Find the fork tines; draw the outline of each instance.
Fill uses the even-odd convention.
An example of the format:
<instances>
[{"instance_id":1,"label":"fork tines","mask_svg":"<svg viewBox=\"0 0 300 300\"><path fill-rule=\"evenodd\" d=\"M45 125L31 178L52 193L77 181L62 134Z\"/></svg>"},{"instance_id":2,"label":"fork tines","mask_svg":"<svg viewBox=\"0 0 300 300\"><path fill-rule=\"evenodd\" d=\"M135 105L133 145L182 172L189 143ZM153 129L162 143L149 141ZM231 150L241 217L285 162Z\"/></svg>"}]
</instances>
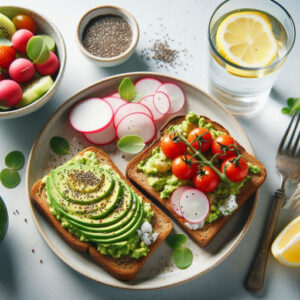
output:
<instances>
[{"instance_id":1,"label":"fork tines","mask_svg":"<svg viewBox=\"0 0 300 300\"><path fill-rule=\"evenodd\" d=\"M300 113L294 113L294 114L284 135L279 146L278 152L282 154L285 153L291 156L299 156L300 152L298 148L300 137L300 126L298 126L300 122Z\"/></svg>"}]
</instances>

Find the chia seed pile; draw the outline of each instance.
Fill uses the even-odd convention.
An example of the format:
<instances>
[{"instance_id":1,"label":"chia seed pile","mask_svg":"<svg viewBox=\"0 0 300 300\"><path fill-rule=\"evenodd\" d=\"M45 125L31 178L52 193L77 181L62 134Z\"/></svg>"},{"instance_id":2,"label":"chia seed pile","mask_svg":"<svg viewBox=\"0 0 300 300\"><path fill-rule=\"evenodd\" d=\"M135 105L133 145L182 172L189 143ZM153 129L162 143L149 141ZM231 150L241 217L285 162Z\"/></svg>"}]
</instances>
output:
<instances>
[{"instance_id":1,"label":"chia seed pile","mask_svg":"<svg viewBox=\"0 0 300 300\"><path fill-rule=\"evenodd\" d=\"M132 41L132 31L130 26L126 20L122 17L113 15L104 15L95 18L90 21L87 25L84 31L82 40L84 48L89 52L95 56L102 57L114 57L119 55L125 52L129 47Z\"/></svg>"}]
</instances>

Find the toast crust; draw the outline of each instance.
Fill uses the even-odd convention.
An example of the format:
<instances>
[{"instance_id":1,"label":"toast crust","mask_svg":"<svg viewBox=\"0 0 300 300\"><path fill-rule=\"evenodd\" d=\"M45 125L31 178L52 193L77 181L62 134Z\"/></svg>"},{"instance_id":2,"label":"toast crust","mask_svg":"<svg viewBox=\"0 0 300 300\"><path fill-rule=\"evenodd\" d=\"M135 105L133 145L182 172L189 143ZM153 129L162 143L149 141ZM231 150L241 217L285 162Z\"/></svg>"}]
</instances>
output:
<instances>
[{"instance_id":1,"label":"toast crust","mask_svg":"<svg viewBox=\"0 0 300 300\"><path fill-rule=\"evenodd\" d=\"M202 229L192 230L185 225L186 220L177 214L173 209L169 199L164 199L160 198L160 193L158 192L148 184L146 175L142 171L138 170L138 165L140 161L149 157L154 148L160 145L160 139L166 132L169 126L181 123L185 118L185 116L176 116L170 120L162 127L160 137L155 140L150 147L147 148L129 162L126 169L126 176L132 183L145 193L150 196L150 198L159 203L173 218L184 231L201 247L205 247L216 235L222 228L242 206L250 197L263 183L267 175L264 165L257 160L254 156L249 153L237 142L237 146L238 150L245 158L250 163L258 166L262 171L258 174L251 174L250 178L243 186L240 191L240 193L237 197L238 207L232 215L219 217L217 220L210 224L206 223ZM231 134L223 126L217 123L204 116L200 117L204 117L206 122L210 122L216 130L221 131L227 134Z\"/></svg>"},{"instance_id":2,"label":"toast crust","mask_svg":"<svg viewBox=\"0 0 300 300\"><path fill-rule=\"evenodd\" d=\"M168 216L167 216L130 183L126 178L114 164L107 154L98 148L90 147L76 155L82 155L87 151L93 151L101 163L110 165L114 171L118 173L123 180L126 181L137 194L142 197L143 201L150 203L151 207L155 214L151 222L155 231L159 233L157 240L149 247L150 251L147 255L136 260L126 256L117 259L110 256L100 254L95 246L90 243L83 242L73 235L66 229L62 227L61 223L51 214L45 191L45 185L43 184L41 179L34 184L32 188L32 203L65 242L74 249L82 253L88 254L91 258L93 260L114 277L120 280L125 281L133 280L148 258L168 235L172 230L172 222Z\"/></svg>"}]
</instances>

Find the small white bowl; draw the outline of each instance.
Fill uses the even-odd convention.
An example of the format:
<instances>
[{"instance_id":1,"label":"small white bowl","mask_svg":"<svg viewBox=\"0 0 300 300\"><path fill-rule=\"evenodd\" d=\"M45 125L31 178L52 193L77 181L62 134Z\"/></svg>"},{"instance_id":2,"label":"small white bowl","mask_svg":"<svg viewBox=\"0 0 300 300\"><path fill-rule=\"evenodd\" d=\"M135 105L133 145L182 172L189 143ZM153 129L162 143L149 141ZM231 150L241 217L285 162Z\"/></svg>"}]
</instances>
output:
<instances>
[{"instance_id":1,"label":"small white bowl","mask_svg":"<svg viewBox=\"0 0 300 300\"><path fill-rule=\"evenodd\" d=\"M123 63L130 58L133 53L138 41L139 37L139 28L137 23L135 19L129 12L122 8L115 6L100 6L90 10L83 15L78 24L77 29L77 39L80 49L85 56L92 62L102 67L112 67ZM84 47L82 41L84 31L89 22L96 17L100 16L102 15L114 15L122 17L126 20L131 28L132 32L132 41L130 45L126 51L117 56L111 57L102 57L96 56L87 51Z\"/></svg>"},{"instance_id":2,"label":"small white bowl","mask_svg":"<svg viewBox=\"0 0 300 300\"><path fill-rule=\"evenodd\" d=\"M46 34L50 36L55 40L56 46L56 52L58 56L60 63L60 67L58 72L55 78L53 86L41 97L37 100L30 104L21 108L13 109L15 110L0 111L0 119L4 119L20 117L26 115L35 111L47 103L53 96L60 84L62 80L63 74L65 69L66 59L66 49L63 37L57 27L49 20L36 12L26 8L14 6L0 6L0 12L12 19L15 15L20 14L25 14L33 18L38 28L38 33Z\"/></svg>"}]
</instances>

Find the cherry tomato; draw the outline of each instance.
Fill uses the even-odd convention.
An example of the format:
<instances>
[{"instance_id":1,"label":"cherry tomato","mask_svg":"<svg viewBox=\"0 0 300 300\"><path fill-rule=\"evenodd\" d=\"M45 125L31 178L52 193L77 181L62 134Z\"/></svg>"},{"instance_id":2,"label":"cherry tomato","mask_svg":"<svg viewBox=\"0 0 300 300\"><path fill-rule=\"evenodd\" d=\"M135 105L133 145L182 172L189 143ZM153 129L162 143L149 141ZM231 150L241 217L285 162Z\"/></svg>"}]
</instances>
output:
<instances>
[{"instance_id":1,"label":"cherry tomato","mask_svg":"<svg viewBox=\"0 0 300 300\"><path fill-rule=\"evenodd\" d=\"M164 154L169 158L173 159L185 153L187 149L187 146L181 141L175 142L173 141L174 135L175 134L170 134L172 135L165 135L161 140L161 148Z\"/></svg>"},{"instance_id":2,"label":"cherry tomato","mask_svg":"<svg viewBox=\"0 0 300 300\"><path fill-rule=\"evenodd\" d=\"M213 192L217 187L219 185L220 179L218 175L208 166L204 166L201 170L200 174L197 174L193 179L193 183L196 188L205 193Z\"/></svg>"},{"instance_id":3,"label":"cherry tomato","mask_svg":"<svg viewBox=\"0 0 300 300\"><path fill-rule=\"evenodd\" d=\"M214 139L214 140L211 147L213 154L215 154L219 153L221 154L217 157L220 159L224 160L237 155L237 154L235 150L235 146L236 142L235 142L234 138L229 135L224 135L226 134L222 135L221 135Z\"/></svg>"},{"instance_id":4,"label":"cherry tomato","mask_svg":"<svg viewBox=\"0 0 300 300\"><path fill-rule=\"evenodd\" d=\"M187 180L193 178L196 174L198 169L197 164L193 163L189 164L189 166L186 162L186 158L188 160L192 159L190 155L185 155L183 156L179 156L173 160L172 165L172 171L175 176L181 180ZM195 161L193 158L192 161Z\"/></svg>"},{"instance_id":5,"label":"cherry tomato","mask_svg":"<svg viewBox=\"0 0 300 300\"><path fill-rule=\"evenodd\" d=\"M201 152L206 152L211 146L213 139L212 135L211 134L208 130L207 128L196 128L190 132L187 139L189 143L191 143L192 146L198 150L199 150L199 144L196 140L196 142L193 142L196 138L201 136Z\"/></svg>"},{"instance_id":6,"label":"cherry tomato","mask_svg":"<svg viewBox=\"0 0 300 300\"><path fill-rule=\"evenodd\" d=\"M0 48L0 67L4 69L8 69L8 68L12 62L16 57L16 52L13 47L4 45L1 45Z\"/></svg>"},{"instance_id":7,"label":"cherry tomato","mask_svg":"<svg viewBox=\"0 0 300 300\"><path fill-rule=\"evenodd\" d=\"M221 167L221 171L223 172L225 168L225 173L228 178L232 181L235 182L239 182L241 181L247 176L248 172L248 167L249 169L247 162L244 158L240 156L241 157L232 157L227 159L222 163Z\"/></svg>"},{"instance_id":8,"label":"cherry tomato","mask_svg":"<svg viewBox=\"0 0 300 300\"><path fill-rule=\"evenodd\" d=\"M26 29L30 31L34 34L36 33L37 29L36 23L34 21L30 16L22 14L18 14L20 15L16 15L12 20L15 25L17 28L18 29Z\"/></svg>"}]
</instances>

